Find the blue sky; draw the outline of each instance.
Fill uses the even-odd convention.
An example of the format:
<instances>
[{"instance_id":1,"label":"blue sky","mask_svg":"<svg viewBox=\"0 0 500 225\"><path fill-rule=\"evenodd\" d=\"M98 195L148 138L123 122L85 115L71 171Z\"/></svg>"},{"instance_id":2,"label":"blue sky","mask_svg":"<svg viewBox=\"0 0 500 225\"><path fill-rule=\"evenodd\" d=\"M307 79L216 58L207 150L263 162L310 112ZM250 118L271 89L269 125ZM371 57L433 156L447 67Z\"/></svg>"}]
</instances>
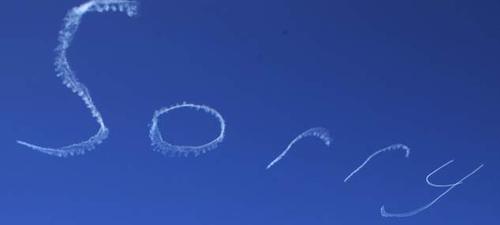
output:
<instances>
[{"instance_id":1,"label":"blue sky","mask_svg":"<svg viewBox=\"0 0 500 225\"><path fill-rule=\"evenodd\" d=\"M361 224L494 224L499 218L496 203L500 201L499 153L500 115L500 66L497 61L500 56L499 3L495 1L330 1L262 0L250 1L208 0L162 1L142 0L138 17L131 18L119 13L90 13L85 16L68 54L72 66L81 82L85 83L110 130L110 137L95 150L79 157L58 158L33 151L15 143L19 139L46 146L62 146L84 140L99 128L80 99L64 86L55 75L53 65L57 35L66 12L83 1L23 1L4 1L0 18L0 100L2 104L0 122L0 224L123 224L230 225L282 224L286 225ZM208 105L219 111L228 123L225 141L217 149L198 157L167 157L151 150L147 130L155 109L185 101ZM181 144L203 144L218 135L218 123L210 115L188 110L178 110L160 118L160 127L170 142ZM381 205L398 212L415 209L427 203L445 190L426 186L425 175L450 159L456 162L434 176L437 183L453 183L483 162L485 167L429 209L413 217L401 219L381 218L379 211ZM266 172L265 167L300 133L316 125L330 129L334 141L328 149L319 139L309 138L298 142L284 159ZM374 151L394 143L404 143L413 150L408 160L398 151L380 155L346 185L342 180Z\"/></svg>"}]
</instances>

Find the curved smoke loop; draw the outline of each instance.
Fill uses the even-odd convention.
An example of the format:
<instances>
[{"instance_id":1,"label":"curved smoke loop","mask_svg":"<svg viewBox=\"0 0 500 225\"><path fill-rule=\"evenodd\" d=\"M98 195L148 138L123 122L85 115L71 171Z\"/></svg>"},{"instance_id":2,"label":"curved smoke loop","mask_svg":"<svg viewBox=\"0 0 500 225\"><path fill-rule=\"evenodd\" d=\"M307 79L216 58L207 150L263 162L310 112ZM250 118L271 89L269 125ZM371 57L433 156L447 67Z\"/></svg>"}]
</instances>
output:
<instances>
[{"instance_id":1,"label":"curved smoke loop","mask_svg":"<svg viewBox=\"0 0 500 225\"><path fill-rule=\"evenodd\" d=\"M61 77L64 85L80 96L96 121L99 125L99 131L87 140L81 142L58 148L43 147L23 141L16 141L20 144L44 153L61 157L82 154L93 149L104 140L108 137L109 131L105 124L101 114L93 102L87 87L83 83L79 82L75 74L70 66L66 55L67 51L84 15L88 12L106 12L113 11L124 12L129 16L133 16L137 14L138 3L136 1L114 0L92 0L70 10L64 19L64 24L62 29L59 33L59 44L55 50L57 54L55 61L55 70L58 77Z\"/></svg>"},{"instance_id":2,"label":"curved smoke loop","mask_svg":"<svg viewBox=\"0 0 500 225\"><path fill-rule=\"evenodd\" d=\"M429 174L427 175L426 180L427 184L431 186L441 188L447 187L449 188L429 203L421 207L411 211L399 213L393 213L387 212L384 205L382 206L381 206L380 210L381 216L386 217L408 217L413 216L427 209L433 205L443 197L449 192L459 185L460 185L468 178L480 170L484 165L485 164L482 164L455 183L453 184L440 185L432 183L429 181L429 177L440 170L453 162L453 160L449 161L433 171Z\"/></svg>"},{"instance_id":3,"label":"curved smoke loop","mask_svg":"<svg viewBox=\"0 0 500 225\"><path fill-rule=\"evenodd\" d=\"M223 141L226 127L225 122L221 114L214 109L204 105L199 105L188 103L184 103L176 105L170 107L166 107L156 111L153 116L152 122L149 134L150 139L155 151L158 151L164 154L179 155L183 155L187 156L191 153L197 156L204 153L209 151L217 147L217 145ZM201 110L217 118L220 126L220 132L218 136L211 141L205 144L197 146L174 145L165 141L164 140L159 129L158 123L158 119L160 115L166 114L172 111L181 108L189 108L197 110Z\"/></svg>"},{"instance_id":4,"label":"curved smoke loop","mask_svg":"<svg viewBox=\"0 0 500 225\"><path fill-rule=\"evenodd\" d=\"M442 187L450 187L458 184L456 183L454 184L436 184L430 181L430 177L432 176L440 170L445 167L454 162L454 160L451 160L446 163L442 165L430 173L426 176L426 182L429 186L441 188ZM459 184L463 184L461 183L457 183Z\"/></svg>"}]
</instances>

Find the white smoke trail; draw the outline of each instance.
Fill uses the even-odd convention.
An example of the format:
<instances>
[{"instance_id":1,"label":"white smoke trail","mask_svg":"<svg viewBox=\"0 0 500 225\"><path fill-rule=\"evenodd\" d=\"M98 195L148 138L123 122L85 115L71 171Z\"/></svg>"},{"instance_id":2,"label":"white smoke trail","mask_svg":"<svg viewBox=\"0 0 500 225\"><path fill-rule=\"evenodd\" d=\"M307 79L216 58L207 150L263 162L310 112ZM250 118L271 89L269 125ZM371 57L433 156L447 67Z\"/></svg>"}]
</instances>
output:
<instances>
[{"instance_id":1,"label":"white smoke trail","mask_svg":"<svg viewBox=\"0 0 500 225\"><path fill-rule=\"evenodd\" d=\"M437 188L444 187L450 187L455 185L457 184L437 184L433 183L430 181L430 177L443 168L450 164L454 162L454 160L451 160L449 161L433 171L426 176L426 183L431 186L434 187L439 187Z\"/></svg>"},{"instance_id":2,"label":"white smoke trail","mask_svg":"<svg viewBox=\"0 0 500 225\"><path fill-rule=\"evenodd\" d=\"M326 128L316 127L307 130L299 135L294 139L290 142L286 149L277 157L265 168L268 169L271 167L283 158L291 148L294 144L303 138L310 136L312 136L316 137L320 139L324 142L325 145L329 146L332 141L332 139L330 135L328 130Z\"/></svg>"},{"instance_id":3,"label":"white smoke trail","mask_svg":"<svg viewBox=\"0 0 500 225\"><path fill-rule=\"evenodd\" d=\"M89 110L100 126L98 132L87 140L81 142L58 148L53 148L43 147L18 140L17 143L24 145L32 149L51 155L62 157L73 155L83 154L87 151L94 149L96 145L101 143L108 136L109 130L105 125L102 116L93 102L87 87L83 83L79 82L69 64L66 54L73 38L80 24L82 16L88 12L103 12L114 11L125 12L129 16L134 16L137 12L138 3L134 1L116 0L92 0L70 10L64 19L64 24L62 29L59 33L58 39L59 43L55 50L57 55L55 59L55 70L58 77L61 77L64 85L80 96Z\"/></svg>"},{"instance_id":4,"label":"white smoke trail","mask_svg":"<svg viewBox=\"0 0 500 225\"><path fill-rule=\"evenodd\" d=\"M398 213L391 213L386 211L385 206L382 206L380 210L381 214L381 216L386 217L408 217L413 216L425 210L430 207L434 204L440 199L457 186L461 184L468 178L474 174L481 169L484 165L485 164L481 164L481 165L455 183L451 185L432 185L430 186L437 187L448 187L448 189L432 201L429 203L421 207L414 210L408 212ZM432 172L429 174L431 175L453 162L453 160L451 160L443 165Z\"/></svg>"},{"instance_id":5,"label":"white smoke trail","mask_svg":"<svg viewBox=\"0 0 500 225\"><path fill-rule=\"evenodd\" d=\"M149 135L150 139L155 151L158 151L164 154L177 155L182 155L188 156L191 152L196 156L211 150L217 147L219 143L223 141L225 133L226 126L225 121L220 113L214 109L210 107L203 105L199 105L187 103L183 103L169 107L162 108L154 113L150 130ZM202 145L196 146L192 146L174 145L165 141L162 136L158 126L158 119L161 115L180 108L191 108L197 110L202 110L207 113L212 115L218 119L220 127L220 132L218 137L207 143Z\"/></svg>"},{"instance_id":6,"label":"white smoke trail","mask_svg":"<svg viewBox=\"0 0 500 225\"><path fill-rule=\"evenodd\" d=\"M371 159L377 155L386 151L398 150L400 149L405 151L405 157L408 158L409 158L410 152L410 148L405 145L401 144L394 144L379 150L370 155L363 163L347 176L344 180L344 182L346 182L354 175L362 169Z\"/></svg>"}]
</instances>

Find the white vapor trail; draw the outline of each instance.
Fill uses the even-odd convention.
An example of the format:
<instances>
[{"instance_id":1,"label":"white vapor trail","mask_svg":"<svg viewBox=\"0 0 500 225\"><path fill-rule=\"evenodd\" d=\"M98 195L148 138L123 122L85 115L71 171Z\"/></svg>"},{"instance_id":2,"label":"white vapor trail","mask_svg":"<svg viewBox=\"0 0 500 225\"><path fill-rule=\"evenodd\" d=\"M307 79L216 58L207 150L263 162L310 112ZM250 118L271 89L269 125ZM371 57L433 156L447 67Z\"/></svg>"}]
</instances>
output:
<instances>
[{"instance_id":1,"label":"white vapor trail","mask_svg":"<svg viewBox=\"0 0 500 225\"><path fill-rule=\"evenodd\" d=\"M138 4L136 1L116 0L92 0L70 10L64 19L64 24L62 29L59 33L58 39L59 43L55 50L57 55L55 59L55 70L58 77L61 77L64 85L80 96L96 121L100 125L98 132L87 140L81 142L58 148L43 147L18 140L17 143L47 154L62 157L82 154L93 149L105 139L107 138L109 131L105 125L102 116L93 102L88 89L83 83L79 82L75 74L70 66L66 55L67 51L84 15L88 12L102 12L115 11L124 12L129 16L136 16Z\"/></svg>"},{"instance_id":2,"label":"white vapor trail","mask_svg":"<svg viewBox=\"0 0 500 225\"><path fill-rule=\"evenodd\" d=\"M351 177L357 173L374 157L379 154L387 151L398 150L404 150L405 152L405 157L408 158L409 158L410 154L410 148L405 145L401 144L394 144L379 150L370 155L363 163L347 176L344 180L344 182L348 182L348 181Z\"/></svg>"},{"instance_id":3,"label":"white vapor trail","mask_svg":"<svg viewBox=\"0 0 500 225\"><path fill-rule=\"evenodd\" d=\"M450 164L454 162L454 160L451 160L436 169L430 173L426 176L426 182L429 186L441 188L439 187L450 187L458 184L436 184L430 181L430 177L443 168ZM459 184L461 184L460 182Z\"/></svg>"},{"instance_id":4,"label":"white vapor trail","mask_svg":"<svg viewBox=\"0 0 500 225\"><path fill-rule=\"evenodd\" d=\"M381 216L386 217L408 217L413 216L425 210L430 207L434 204L449 192L457 186L461 184L468 178L474 174L481 169L484 165L485 164L482 164L458 181L456 183L448 185L437 185L433 184L428 181L429 176L430 176L448 165L454 161L452 160L450 161L449 161L432 172L427 176L426 180L429 185L435 187L448 187L448 189L441 194L432 201L429 203L421 207L411 211L399 213L391 213L386 211L385 206L380 207Z\"/></svg>"},{"instance_id":5,"label":"white vapor trail","mask_svg":"<svg viewBox=\"0 0 500 225\"><path fill-rule=\"evenodd\" d=\"M328 130L325 128L320 127L316 127L307 130L299 135L294 139L290 142L286 149L277 157L266 167L266 170L270 168L284 157L294 144L303 138L311 136L316 137L320 139L324 142L325 145L330 146L332 139L330 135Z\"/></svg>"},{"instance_id":6,"label":"white vapor trail","mask_svg":"<svg viewBox=\"0 0 500 225\"><path fill-rule=\"evenodd\" d=\"M188 156L191 152L196 156L209 151L217 147L219 143L223 141L225 133L226 126L225 121L220 113L214 109L210 107L203 105L198 105L184 102L184 103L176 105L169 107L162 108L154 113L150 130L149 135L153 147L155 151L158 151L164 154L178 155L182 155ZM218 120L220 127L220 131L219 136L207 143L202 145L194 146L174 145L165 141L162 136L158 126L158 119L161 115L180 108L191 108L197 110L202 110L207 113L213 116Z\"/></svg>"}]
</instances>

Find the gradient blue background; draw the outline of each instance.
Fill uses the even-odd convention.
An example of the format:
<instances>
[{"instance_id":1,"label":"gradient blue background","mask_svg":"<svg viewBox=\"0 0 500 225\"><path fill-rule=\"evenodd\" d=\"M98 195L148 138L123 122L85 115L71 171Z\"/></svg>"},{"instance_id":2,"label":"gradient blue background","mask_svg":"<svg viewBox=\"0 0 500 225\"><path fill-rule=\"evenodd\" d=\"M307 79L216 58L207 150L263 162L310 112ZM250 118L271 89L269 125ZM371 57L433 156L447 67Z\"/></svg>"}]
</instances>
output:
<instances>
[{"instance_id":1,"label":"gradient blue background","mask_svg":"<svg viewBox=\"0 0 500 225\"><path fill-rule=\"evenodd\" d=\"M80 99L69 91L54 74L52 66L57 35L66 11L83 1L22 1L3 1L0 17L0 224L117 224L238 225L277 224L281 225L450 224L458 225L495 224L499 221L500 105L500 63L500 3L496 1L382 1L280 0L236 1L231 0L141 1L140 15L132 19L120 13L86 14L69 53L71 63L80 80L87 85L110 130L110 137L95 150L82 156L62 159L36 152L14 143L19 139L46 146L61 146L80 141L95 133L97 126ZM200 157L166 157L151 150L148 132L153 110L184 101L209 105L221 112L227 121L227 137L220 147ZM201 144L215 137L218 131L217 122L207 114L180 109L161 118L161 129L168 140L181 144ZM425 175L451 158L457 161L435 176L435 182L448 183L456 181L481 163L487 166L429 209L414 217L399 219L382 218L378 211L382 204L395 213L423 206L445 190L426 186ZM264 168L298 133L315 126L329 127L335 140L330 149L313 137L299 142L282 161L269 171ZM410 159L404 159L402 151L379 156L346 185L342 180L373 151L394 143L404 143L413 149Z\"/></svg>"}]
</instances>

